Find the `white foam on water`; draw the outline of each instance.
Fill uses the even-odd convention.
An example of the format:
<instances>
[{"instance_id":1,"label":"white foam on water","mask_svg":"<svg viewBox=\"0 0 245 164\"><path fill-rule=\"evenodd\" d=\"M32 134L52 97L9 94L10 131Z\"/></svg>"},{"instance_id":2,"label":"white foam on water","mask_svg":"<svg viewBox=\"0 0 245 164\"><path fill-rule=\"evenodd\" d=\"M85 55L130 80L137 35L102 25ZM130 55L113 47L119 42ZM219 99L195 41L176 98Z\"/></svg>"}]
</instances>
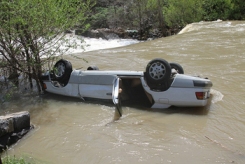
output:
<instances>
[{"instance_id":1,"label":"white foam on water","mask_svg":"<svg viewBox=\"0 0 245 164\"><path fill-rule=\"evenodd\" d=\"M222 101L222 100L224 96L222 93L214 89L211 89L210 93L213 95L212 99L212 103L216 103L220 101Z\"/></svg>"},{"instance_id":2,"label":"white foam on water","mask_svg":"<svg viewBox=\"0 0 245 164\"><path fill-rule=\"evenodd\" d=\"M76 44L75 48L70 48L69 51L66 52L66 54L74 53L78 53L92 51L96 50L107 49L112 48L125 46L137 43L141 42L140 41L132 39L111 39L107 40L100 38L90 38L76 35L72 34L68 34L64 37L69 40L69 42ZM62 46L61 47L62 49Z\"/></svg>"}]
</instances>

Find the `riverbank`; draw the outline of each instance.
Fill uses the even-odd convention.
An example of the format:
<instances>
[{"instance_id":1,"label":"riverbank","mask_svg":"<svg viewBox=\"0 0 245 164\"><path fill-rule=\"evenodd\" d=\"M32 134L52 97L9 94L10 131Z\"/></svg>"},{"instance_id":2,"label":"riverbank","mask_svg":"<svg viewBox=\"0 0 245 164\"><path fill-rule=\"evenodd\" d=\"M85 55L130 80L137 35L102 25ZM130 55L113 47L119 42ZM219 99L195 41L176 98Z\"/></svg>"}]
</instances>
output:
<instances>
[{"instance_id":1,"label":"riverbank","mask_svg":"<svg viewBox=\"0 0 245 164\"><path fill-rule=\"evenodd\" d=\"M245 74L245 22L230 22L205 22L193 24L184 34L163 38L126 47L81 53L79 57L84 57L92 64L96 65L102 70L116 70L120 69L135 70L143 70L147 62L156 57L161 57L181 64L187 74L205 76L213 81L215 91L210 104L207 108L174 108L163 110L151 110L142 106L140 101L135 107L123 102L123 117L117 121L110 123L114 116L114 108L108 104L96 101L91 102L52 94L47 94L40 97L21 97L22 101L14 101L8 104L5 111L12 112L22 109L30 112L32 124L37 127L8 151L8 155L17 157L25 155L35 159L45 160L49 163L67 163L71 164L84 163L88 164L97 163L133 163L137 164L148 163L196 163L200 164L215 163L244 163L245 146L244 141L245 122L244 117L245 102L244 98L245 90L245 77L241 75ZM71 62L75 69L86 65L83 61L73 58Z\"/></svg>"},{"instance_id":2,"label":"riverbank","mask_svg":"<svg viewBox=\"0 0 245 164\"><path fill-rule=\"evenodd\" d=\"M29 112L25 111L21 111L23 112L20 112L9 114L2 116L0 116L0 153L1 153L10 146L15 143L31 130L33 127L30 123L30 116Z\"/></svg>"}]
</instances>

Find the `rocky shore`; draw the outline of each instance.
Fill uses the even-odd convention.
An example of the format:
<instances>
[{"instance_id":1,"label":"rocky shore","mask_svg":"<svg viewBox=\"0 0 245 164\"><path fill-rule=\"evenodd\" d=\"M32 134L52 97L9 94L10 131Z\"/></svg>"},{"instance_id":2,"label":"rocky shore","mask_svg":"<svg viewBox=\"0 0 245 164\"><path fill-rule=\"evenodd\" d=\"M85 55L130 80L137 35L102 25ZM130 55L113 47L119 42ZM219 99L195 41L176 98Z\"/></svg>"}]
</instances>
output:
<instances>
[{"instance_id":1,"label":"rocky shore","mask_svg":"<svg viewBox=\"0 0 245 164\"><path fill-rule=\"evenodd\" d=\"M145 40L159 38L174 35L178 33L181 29L182 28L170 29L166 29L164 33L163 33L158 29L154 29L150 31L144 30L145 31L132 30L124 29L119 27L119 28L112 29L104 28L92 30L89 30L84 32L81 30L75 30L75 34L77 35L81 35L85 37L94 38L100 38L108 40L109 39L119 39L117 38L126 39L130 39Z\"/></svg>"},{"instance_id":2,"label":"rocky shore","mask_svg":"<svg viewBox=\"0 0 245 164\"><path fill-rule=\"evenodd\" d=\"M3 116L0 116L0 153L6 149L11 145L15 143L31 130L33 127L30 123L30 116L29 112L25 111L21 111L23 112L14 113Z\"/></svg>"}]
</instances>

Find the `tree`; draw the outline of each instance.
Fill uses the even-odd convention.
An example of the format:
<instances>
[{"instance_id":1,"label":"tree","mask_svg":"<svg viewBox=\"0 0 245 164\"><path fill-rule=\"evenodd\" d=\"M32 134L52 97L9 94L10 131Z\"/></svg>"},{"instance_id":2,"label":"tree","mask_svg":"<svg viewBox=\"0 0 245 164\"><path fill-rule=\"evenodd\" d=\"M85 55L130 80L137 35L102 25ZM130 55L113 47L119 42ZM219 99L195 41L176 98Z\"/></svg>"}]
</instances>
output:
<instances>
[{"instance_id":1,"label":"tree","mask_svg":"<svg viewBox=\"0 0 245 164\"><path fill-rule=\"evenodd\" d=\"M202 9L202 1L200 0L168 0L168 3L166 7L165 6L163 12L164 18L168 26L173 27L183 27L187 24L194 22L199 21L202 19L203 10Z\"/></svg>"},{"instance_id":2,"label":"tree","mask_svg":"<svg viewBox=\"0 0 245 164\"><path fill-rule=\"evenodd\" d=\"M167 3L168 0L148 0L147 5L147 7L151 14L149 14L150 18L152 21L152 26L153 28L157 28L161 31L163 36L166 36L166 34L164 34L166 30L166 24L164 18L163 12L162 12Z\"/></svg>"},{"instance_id":3,"label":"tree","mask_svg":"<svg viewBox=\"0 0 245 164\"><path fill-rule=\"evenodd\" d=\"M245 1L243 0L231 0L231 1L233 4L233 9L229 17L229 19L238 20L245 20L245 9L244 11L245 7Z\"/></svg>"},{"instance_id":4,"label":"tree","mask_svg":"<svg viewBox=\"0 0 245 164\"><path fill-rule=\"evenodd\" d=\"M88 20L93 28L108 28L108 18L109 12L107 7L96 7L91 15Z\"/></svg>"},{"instance_id":5,"label":"tree","mask_svg":"<svg viewBox=\"0 0 245 164\"><path fill-rule=\"evenodd\" d=\"M86 15L90 10L92 3L88 0L12 0L0 0L0 19L1 23L0 30L0 58L5 59L3 65L11 70L11 74L15 77L20 73L25 74L29 79L31 87L32 88L31 79L35 79L39 92L41 91L40 77L42 73L43 66L55 56L60 55L72 45L68 45L65 49L60 49L66 40L64 38L66 30L78 25L86 28L86 24L84 24L87 17Z\"/></svg>"},{"instance_id":6,"label":"tree","mask_svg":"<svg viewBox=\"0 0 245 164\"><path fill-rule=\"evenodd\" d=\"M131 20L131 28L137 28L139 31L140 39L141 39L145 37L148 37L146 36L154 21L154 10L151 10L150 5L148 2L148 0L132 0L134 1L129 1L129 2L125 8L125 18Z\"/></svg>"},{"instance_id":7,"label":"tree","mask_svg":"<svg viewBox=\"0 0 245 164\"><path fill-rule=\"evenodd\" d=\"M231 0L215 0L211 1L209 0L205 0L204 2L203 0L203 5L204 13L203 17L205 21L206 20L211 21L219 19L225 20L229 19L230 16L233 9L233 2L232 4Z\"/></svg>"}]
</instances>

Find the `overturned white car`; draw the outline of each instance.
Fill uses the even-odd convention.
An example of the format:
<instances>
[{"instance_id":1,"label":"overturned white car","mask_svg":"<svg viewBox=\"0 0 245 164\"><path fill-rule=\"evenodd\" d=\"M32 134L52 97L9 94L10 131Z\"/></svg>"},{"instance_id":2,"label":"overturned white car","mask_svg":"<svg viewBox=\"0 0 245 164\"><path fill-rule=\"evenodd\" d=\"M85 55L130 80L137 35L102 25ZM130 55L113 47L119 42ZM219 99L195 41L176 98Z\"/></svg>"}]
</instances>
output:
<instances>
[{"instance_id":1,"label":"overturned white car","mask_svg":"<svg viewBox=\"0 0 245 164\"><path fill-rule=\"evenodd\" d=\"M168 63L166 60L157 58L151 61L147 64L145 72L143 71L101 71L96 67L90 67L86 70L72 70L72 66L69 61L62 59L55 64L53 71L47 71L42 77L44 87L47 92L68 96L77 97L84 99L88 98L105 99L113 101L121 116L121 109L120 102L126 100L130 101L137 100L137 102L147 102L151 108L167 108L171 106L177 106L181 107L188 106L188 107L195 106L205 106L207 103L210 96L210 89L212 86L212 82L208 79L186 75L184 75L184 69L177 63Z\"/></svg>"}]
</instances>

